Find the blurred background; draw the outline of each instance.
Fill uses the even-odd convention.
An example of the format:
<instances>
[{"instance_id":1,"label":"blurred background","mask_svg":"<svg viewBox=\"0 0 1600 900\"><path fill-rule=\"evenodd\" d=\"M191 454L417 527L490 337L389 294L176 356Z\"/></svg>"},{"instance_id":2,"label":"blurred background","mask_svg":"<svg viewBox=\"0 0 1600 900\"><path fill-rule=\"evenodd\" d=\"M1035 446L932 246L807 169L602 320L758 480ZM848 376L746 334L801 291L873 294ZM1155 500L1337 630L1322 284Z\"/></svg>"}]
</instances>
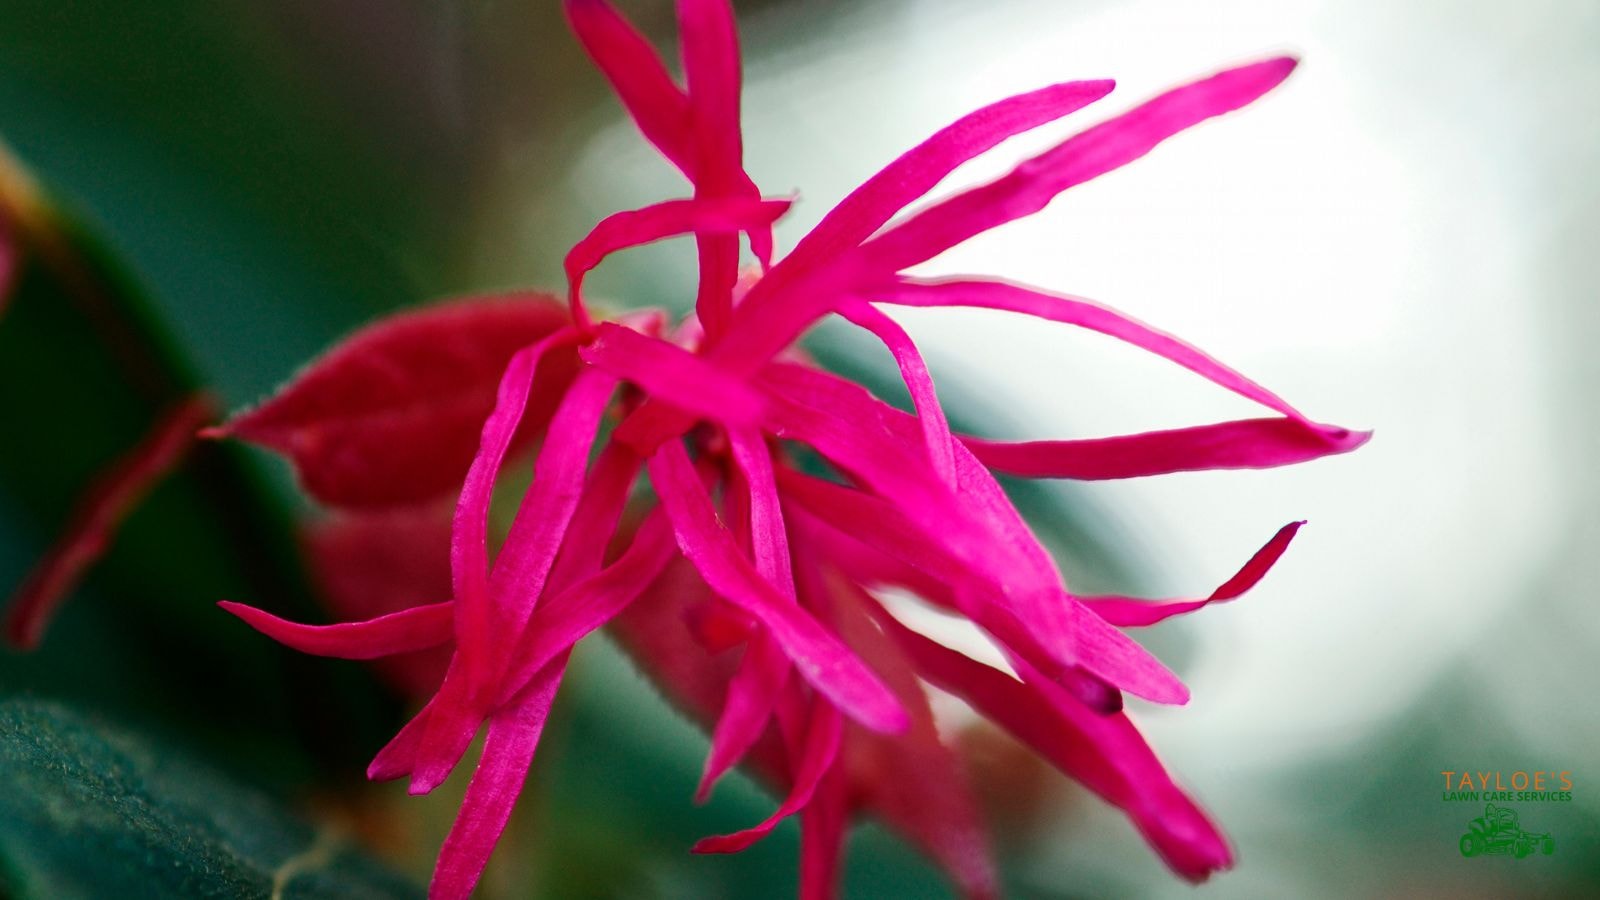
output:
<instances>
[{"instance_id":1,"label":"blurred background","mask_svg":"<svg viewBox=\"0 0 1600 900\"><path fill-rule=\"evenodd\" d=\"M1600 626L1591 585L1600 574L1600 413L1596 412L1600 206L1600 6L1586 0L1483 2L1079 0L742 1L748 167L768 193L800 192L780 247L901 150L976 105L1056 80L1116 77L1118 91L1068 122L1013 141L954 175L949 188L1000 174L1026 154L1171 85L1240 61L1291 51L1304 63L1286 85L1243 113L1201 126L1141 160L928 264L927 271L995 274L1099 299L1204 347L1321 420L1377 431L1360 452L1299 467L1031 489L1019 498L1059 545L1075 588L1203 595L1286 521L1311 522L1276 571L1246 598L1145 634L1194 689L1186 709L1134 709L1155 748L1236 841L1238 868L1195 890L1170 876L1118 814L953 713L988 787L1008 882L1018 896L1575 896L1600 892ZM604 214L684 192L677 175L636 136L548 2L152 2L0 0L0 134L140 297L138 327L181 378L212 387L229 409L256 401L332 341L376 315L438 296L519 286L560 287L560 256ZM401 717L406 703L361 668L282 652L214 610L223 597L319 616L298 564L293 523L311 514L279 461L234 449L157 491L33 655L0 654L0 696L107 720L347 836L404 875L424 880L464 784L422 799L356 779ZM692 840L761 817L768 801L751 782L728 783L705 808L690 803L705 739L673 714L604 640L583 646L520 809L483 886L484 897L770 897L792 892L799 831L792 822L743 856L693 858ZM901 319L924 347L956 417L995 436L1085 437L1254 415L1242 401L1171 366L1092 335L974 313L920 311ZM18 583L61 526L82 483L140 431L150 412L43 276L27 274L0 328L0 587ZM1442 771L1572 771L1573 802L1520 804L1524 825L1556 837L1551 857L1462 859L1455 840L1480 807L1441 801ZM623 255L596 274L592 291L621 305L686 305L694 256L674 242ZM949 890L934 870L890 835L867 827L850 849L849 897L931 897ZM834 364L883 378L889 361L824 328L812 347ZM52 856L8 853L0 814L0 890L44 878ZM673 37L667 0L620 3L663 47Z\"/></svg>"}]
</instances>

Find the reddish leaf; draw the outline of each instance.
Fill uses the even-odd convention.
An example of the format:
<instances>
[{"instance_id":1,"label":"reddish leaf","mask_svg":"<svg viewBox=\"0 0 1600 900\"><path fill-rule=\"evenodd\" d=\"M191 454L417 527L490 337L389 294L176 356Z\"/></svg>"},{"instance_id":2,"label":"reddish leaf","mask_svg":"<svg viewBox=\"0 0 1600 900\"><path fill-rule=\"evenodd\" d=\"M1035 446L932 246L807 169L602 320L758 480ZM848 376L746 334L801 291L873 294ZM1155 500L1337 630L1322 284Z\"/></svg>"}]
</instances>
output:
<instances>
[{"instance_id":1,"label":"reddish leaf","mask_svg":"<svg viewBox=\"0 0 1600 900\"><path fill-rule=\"evenodd\" d=\"M119 527L161 479L177 466L193 443L196 430L214 415L214 404L209 396L197 393L163 414L141 441L108 468L85 493L65 530L14 593L4 625L5 638L13 645L27 650L36 647L56 609L90 568L107 551Z\"/></svg>"},{"instance_id":2,"label":"reddish leaf","mask_svg":"<svg viewBox=\"0 0 1600 900\"><path fill-rule=\"evenodd\" d=\"M16 232L8 221L3 210L0 210L0 314L3 314L8 304L11 286L20 267L21 248L18 244Z\"/></svg>"},{"instance_id":3,"label":"reddish leaf","mask_svg":"<svg viewBox=\"0 0 1600 900\"><path fill-rule=\"evenodd\" d=\"M450 597L449 547L451 523L448 507L432 507L343 515L318 523L306 530L305 545L310 571L325 597L333 621L362 621L416 606L440 602ZM425 696L439 686L452 649L446 646L374 660L374 667L399 690L410 696Z\"/></svg>"},{"instance_id":4,"label":"reddish leaf","mask_svg":"<svg viewBox=\"0 0 1600 900\"><path fill-rule=\"evenodd\" d=\"M483 422L493 407L496 388L507 362L517 350L568 323L565 306L548 295L528 293L456 300L394 315L356 332L301 372L272 398L206 434L211 437L236 436L284 453L293 460L305 489L319 500L336 507L365 508L405 505L435 499L459 487L476 450ZM523 444L543 428L576 368L575 355L560 353L541 364L529 410L518 436Z\"/></svg>"}]
</instances>

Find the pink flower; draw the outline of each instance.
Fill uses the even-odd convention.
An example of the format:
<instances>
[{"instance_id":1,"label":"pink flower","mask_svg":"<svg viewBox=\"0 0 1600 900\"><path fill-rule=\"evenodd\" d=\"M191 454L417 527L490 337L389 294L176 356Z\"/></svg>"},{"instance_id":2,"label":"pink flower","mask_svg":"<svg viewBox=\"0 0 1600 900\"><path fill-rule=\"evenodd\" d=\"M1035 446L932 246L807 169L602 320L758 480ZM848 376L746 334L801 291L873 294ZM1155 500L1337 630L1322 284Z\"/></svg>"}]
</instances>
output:
<instances>
[{"instance_id":1,"label":"pink flower","mask_svg":"<svg viewBox=\"0 0 1600 900\"><path fill-rule=\"evenodd\" d=\"M461 484L450 541L450 598L350 624L301 626L236 603L223 605L260 631L305 652L363 660L449 646L450 665L431 700L371 763L372 779L409 777L413 794L439 786L486 722L486 746L433 878L434 898L470 893L512 810L574 643L608 622L662 686L713 729L700 795L742 760L785 793L766 822L697 844L697 852L739 851L791 814L802 816L801 896L832 896L847 817L860 810L883 817L941 862L967 896L996 896L999 886L973 797L928 708L929 688L950 692L1120 809L1175 872L1196 881L1232 863L1226 840L1168 775L1120 707L1123 691L1160 703L1186 703L1185 685L1120 630L1237 597L1256 583L1286 548L1300 523L1285 526L1229 581L1206 598L1172 601L1076 597L990 473L1094 479L1290 464L1357 448L1369 435L1313 422L1271 392L1186 343L1087 300L988 278L919 279L902 273L979 233L1040 210L1061 192L1138 158L1188 126L1246 105L1285 79L1295 62L1279 58L1243 66L1182 86L1062 142L1000 178L895 219L958 166L1009 137L1068 115L1108 94L1111 82L1068 82L1006 99L969 114L901 156L843 200L785 257L773 263L771 227L790 201L762 197L742 168L737 40L727 0L679 0L686 89L679 86L639 35L602 0L567 0L570 23L646 137L691 180L694 195L607 217L567 255L569 319L552 320L552 301L470 301L402 315L358 334L268 403L225 429L291 453L312 493L337 505L367 509L424 500L420 485ZM916 347L882 306L985 307L1091 329L1158 354L1268 409L1264 418L1086 441L997 442L952 433ZM656 311L596 322L583 303L583 277L611 252L679 235L694 235L701 269L694 317L673 327ZM879 338L894 356L915 404L913 416L808 363L792 346L806 329L835 314ZM929 641L885 610L871 589L897 587L973 622L1007 658L1007 672ZM498 554L490 555L489 500L506 458L524 437L542 435L531 482ZM830 477L804 474L794 462L800 447L826 461ZM740 235L761 263L760 275L739 279ZM654 502L635 489L647 472ZM595 447L605 419L616 427Z\"/></svg>"}]
</instances>

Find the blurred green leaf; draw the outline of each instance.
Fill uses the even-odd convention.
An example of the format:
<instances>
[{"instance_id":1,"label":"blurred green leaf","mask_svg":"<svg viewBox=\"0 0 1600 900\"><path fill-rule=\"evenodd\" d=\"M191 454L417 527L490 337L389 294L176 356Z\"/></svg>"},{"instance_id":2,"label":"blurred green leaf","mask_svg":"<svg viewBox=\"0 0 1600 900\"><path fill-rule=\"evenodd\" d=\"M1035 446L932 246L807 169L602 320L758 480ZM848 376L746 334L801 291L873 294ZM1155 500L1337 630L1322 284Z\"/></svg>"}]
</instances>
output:
<instances>
[{"instance_id":1,"label":"blurred green leaf","mask_svg":"<svg viewBox=\"0 0 1600 900\"><path fill-rule=\"evenodd\" d=\"M176 897L388 898L421 896L417 887L331 836L319 833L260 794L232 783L166 747L158 747L82 717L58 705L22 699L0 702L0 885L23 898Z\"/></svg>"},{"instance_id":2,"label":"blurred green leaf","mask_svg":"<svg viewBox=\"0 0 1600 900\"><path fill-rule=\"evenodd\" d=\"M219 598L249 599L304 618L317 615L293 541L293 519L283 491L272 489L242 448L207 443L196 447L185 467L158 487L121 528L109 551L67 603L40 650L28 656L0 652L0 686L34 690L184 735L251 777L276 784L301 783L313 771L359 771L362 755L379 744L395 710L361 669L289 655L240 626L214 607ZM17 225L24 242L24 267L0 330L0 416L18 425L0 449L0 586L16 585L61 528L85 488L104 467L136 442L162 410L203 387L192 363L167 331L161 314L117 253L46 192L17 161L0 159L0 207Z\"/></svg>"}]
</instances>

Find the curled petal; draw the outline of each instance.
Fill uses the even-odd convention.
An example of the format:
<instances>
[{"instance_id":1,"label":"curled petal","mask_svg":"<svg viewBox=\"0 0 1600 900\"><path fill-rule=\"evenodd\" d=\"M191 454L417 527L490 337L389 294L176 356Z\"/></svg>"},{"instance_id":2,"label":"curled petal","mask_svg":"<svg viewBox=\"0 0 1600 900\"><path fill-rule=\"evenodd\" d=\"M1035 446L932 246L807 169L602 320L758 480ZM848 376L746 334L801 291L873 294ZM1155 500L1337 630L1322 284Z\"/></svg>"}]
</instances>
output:
<instances>
[{"instance_id":1,"label":"curled petal","mask_svg":"<svg viewBox=\"0 0 1600 900\"><path fill-rule=\"evenodd\" d=\"M730 534L717 522L712 505L681 443L668 442L648 462L652 482L673 523L681 549L713 589L757 618L784 650L802 676L852 718L875 731L898 733L907 726L906 714L897 701L862 662L804 611L780 596L739 552Z\"/></svg>"},{"instance_id":2,"label":"curled petal","mask_svg":"<svg viewBox=\"0 0 1600 900\"><path fill-rule=\"evenodd\" d=\"M897 272L927 260L978 234L1041 210L1059 193L1140 158L1164 140L1203 121L1249 104L1284 80L1296 66L1293 59L1277 58L1234 68L1166 92L1128 112L1084 131L1022 164L1002 178L954 196L914 216L862 247L873 269L882 272Z\"/></svg>"},{"instance_id":3,"label":"curled petal","mask_svg":"<svg viewBox=\"0 0 1600 900\"><path fill-rule=\"evenodd\" d=\"M739 197L665 201L640 209L619 212L605 218L583 239L573 246L565 258L564 267L569 287L569 302L574 320L587 331L592 324L582 304L581 288L585 276L613 252L684 234L728 234L768 227L788 210L792 201Z\"/></svg>"},{"instance_id":4,"label":"curled petal","mask_svg":"<svg viewBox=\"0 0 1600 900\"><path fill-rule=\"evenodd\" d=\"M453 610L450 602L413 607L365 621L316 626L290 622L244 604L222 601L219 606L266 636L298 651L317 656L364 660L429 649L449 643L452 639Z\"/></svg>"},{"instance_id":5,"label":"curled petal","mask_svg":"<svg viewBox=\"0 0 1600 900\"><path fill-rule=\"evenodd\" d=\"M1135 627L1151 625L1176 615L1192 612L1212 603L1235 599L1255 586L1283 554L1304 521L1296 521L1284 526L1230 579L1205 598L1193 600L1153 601L1122 597L1085 597L1082 602L1109 624L1121 627Z\"/></svg>"},{"instance_id":6,"label":"curled petal","mask_svg":"<svg viewBox=\"0 0 1600 900\"><path fill-rule=\"evenodd\" d=\"M1204 470L1265 468L1296 464L1325 456L1346 453L1366 443L1372 433L1312 424L1286 417L1270 417L1095 439L1051 441L1005 442L965 436L960 439L986 466L997 471L1028 478L1062 478L1080 480L1108 480Z\"/></svg>"}]
</instances>

